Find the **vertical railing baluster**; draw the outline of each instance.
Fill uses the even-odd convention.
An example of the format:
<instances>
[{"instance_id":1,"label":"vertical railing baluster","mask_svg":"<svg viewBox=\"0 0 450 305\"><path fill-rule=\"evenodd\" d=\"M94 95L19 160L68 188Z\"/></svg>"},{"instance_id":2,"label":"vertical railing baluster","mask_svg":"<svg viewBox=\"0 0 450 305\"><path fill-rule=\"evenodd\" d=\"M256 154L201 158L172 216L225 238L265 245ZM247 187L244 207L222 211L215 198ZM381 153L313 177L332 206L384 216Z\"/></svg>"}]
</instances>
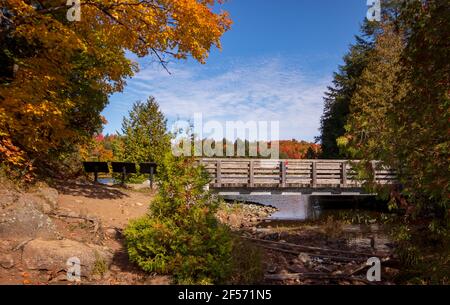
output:
<instances>
[{"instance_id":1,"label":"vertical railing baluster","mask_svg":"<svg viewBox=\"0 0 450 305\"><path fill-rule=\"evenodd\" d=\"M342 187L347 187L347 163L345 160L344 163L343 161L341 165L342 169L341 167L342 172L341 173L342 183Z\"/></svg>"},{"instance_id":2,"label":"vertical railing baluster","mask_svg":"<svg viewBox=\"0 0 450 305\"><path fill-rule=\"evenodd\" d=\"M217 160L216 163L216 179L217 183L216 187L220 188L222 186L222 182L221 167L221 160Z\"/></svg>"},{"instance_id":3,"label":"vertical railing baluster","mask_svg":"<svg viewBox=\"0 0 450 305\"><path fill-rule=\"evenodd\" d=\"M255 161L251 160L249 162L249 187L252 188L254 187L254 162Z\"/></svg>"},{"instance_id":4,"label":"vertical railing baluster","mask_svg":"<svg viewBox=\"0 0 450 305\"><path fill-rule=\"evenodd\" d=\"M283 161L281 161L280 164L280 186L281 188L285 188L286 186L286 163Z\"/></svg>"},{"instance_id":5,"label":"vertical railing baluster","mask_svg":"<svg viewBox=\"0 0 450 305\"><path fill-rule=\"evenodd\" d=\"M315 188L317 187L317 164L314 160L312 163L312 187Z\"/></svg>"}]
</instances>

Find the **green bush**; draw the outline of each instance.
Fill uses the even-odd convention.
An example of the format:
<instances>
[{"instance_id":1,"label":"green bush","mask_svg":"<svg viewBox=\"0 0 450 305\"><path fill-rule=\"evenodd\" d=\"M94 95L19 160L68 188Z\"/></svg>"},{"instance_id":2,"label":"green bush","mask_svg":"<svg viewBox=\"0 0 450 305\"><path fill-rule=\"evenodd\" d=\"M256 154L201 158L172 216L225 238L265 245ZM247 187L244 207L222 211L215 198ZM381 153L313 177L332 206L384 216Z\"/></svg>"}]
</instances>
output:
<instances>
[{"instance_id":1,"label":"green bush","mask_svg":"<svg viewBox=\"0 0 450 305\"><path fill-rule=\"evenodd\" d=\"M190 284L198 283L202 284L223 283L229 277L231 270L231 254L233 245L230 231L227 227L219 224L215 217L217 202L210 194L204 191L204 187L208 181L208 177L202 168L194 165L194 160L189 158L177 158L168 153L159 168L159 193L151 205L148 215L131 223L124 232L130 260L136 263L145 271L172 275L177 283Z\"/></svg>"},{"instance_id":2,"label":"green bush","mask_svg":"<svg viewBox=\"0 0 450 305\"><path fill-rule=\"evenodd\" d=\"M233 239L232 262L232 270L230 276L227 280L226 284L233 285L246 285L259 284L263 282L264 276L263 266L262 263L263 255L260 247L238 236Z\"/></svg>"}]
</instances>

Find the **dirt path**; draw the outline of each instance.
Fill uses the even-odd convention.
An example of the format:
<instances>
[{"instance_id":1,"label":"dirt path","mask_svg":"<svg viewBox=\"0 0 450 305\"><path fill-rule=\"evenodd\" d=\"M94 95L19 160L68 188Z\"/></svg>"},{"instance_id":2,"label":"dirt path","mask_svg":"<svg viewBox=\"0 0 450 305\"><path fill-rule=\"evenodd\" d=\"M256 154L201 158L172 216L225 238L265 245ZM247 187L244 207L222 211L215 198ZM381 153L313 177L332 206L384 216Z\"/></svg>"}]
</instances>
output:
<instances>
[{"instance_id":1,"label":"dirt path","mask_svg":"<svg viewBox=\"0 0 450 305\"><path fill-rule=\"evenodd\" d=\"M83 284L168 284L171 280L167 277L144 273L129 261L121 232L131 220L145 215L156 193L147 188L135 189L103 185L86 182L74 182L60 181L51 186L57 190L55 209L48 214L60 240L67 239L84 244L94 244L113 254L111 265L99 275L94 276L88 280L83 279ZM22 258L23 247L18 249L17 245L24 244L35 239L29 237L12 235L0 239L0 284L68 284L65 272L56 270L30 270ZM39 196L26 194L31 202L38 200ZM12 189L11 194L17 194ZM94 218L95 226L91 223ZM8 194L6 189L3 193Z\"/></svg>"},{"instance_id":2,"label":"dirt path","mask_svg":"<svg viewBox=\"0 0 450 305\"><path fill-rule=\"evenodd\" d=\"M135 190L108 186L104 185L80 184L70 183L72 184L60 184L56 186L59 193L58 206L61 211L69 211L77 213L81 215L92 216L100 219L103 227L107 227L123 229L128 224L131 219L137 218L145 214L151 201L154 197L155 192L148 189Z\"/></svg>"}]
</instances>

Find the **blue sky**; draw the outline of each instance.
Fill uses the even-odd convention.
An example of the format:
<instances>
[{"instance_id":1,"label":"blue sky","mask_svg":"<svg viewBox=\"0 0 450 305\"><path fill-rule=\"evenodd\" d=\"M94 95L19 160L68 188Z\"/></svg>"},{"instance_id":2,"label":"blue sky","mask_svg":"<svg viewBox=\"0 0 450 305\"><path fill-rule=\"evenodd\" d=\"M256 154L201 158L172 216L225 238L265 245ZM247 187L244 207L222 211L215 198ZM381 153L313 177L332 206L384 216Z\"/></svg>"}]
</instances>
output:
<instances>
[{"instance_id":1,"label":"blue sky","mask_svg":"<svg viewBox=\"0 0 450 305\"><path fill-rule=\"evenodd\" d=\"M222 37L222 51L213 50L206 64L202 65L192 60L182 61L172 60L168 66L173 75L168 75L159 65L150 58L143 58L138 60L141 70L134 78L129 80L124 91L111 96L110 103L103 113L108 122L103 133L114 133L120 130L123 116L127 114L133 103L138 100L146 100L148 96L154 96L171 124L177 119L193 120L194 113L201 112L205 121L214 120L221 122L230 121L280 121L280 139L295 139L312 141L319 133L320 118L323 108L323 95L350 44L354 42L354 35L359 33L359 28L367 13L366 0L229 0L221 7L230 13L233 23L232 29Z\"/></svg>"}]
</instances>

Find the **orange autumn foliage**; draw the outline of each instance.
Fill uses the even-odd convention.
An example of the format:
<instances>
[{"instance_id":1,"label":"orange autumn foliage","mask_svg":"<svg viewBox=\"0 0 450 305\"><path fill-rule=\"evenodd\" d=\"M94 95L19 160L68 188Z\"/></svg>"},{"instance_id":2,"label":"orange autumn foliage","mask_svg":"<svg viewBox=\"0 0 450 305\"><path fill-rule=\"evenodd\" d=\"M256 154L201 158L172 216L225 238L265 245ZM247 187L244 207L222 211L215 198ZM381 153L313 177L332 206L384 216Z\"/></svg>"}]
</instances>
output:
<instances>
[{"instance_id":1,"label":"orange autumn foliage","mask_svg":"<svg viewBox=\"0 0 450 305\"><path fill-rule=\"evenodd\" d=\"M164 66L168 58L182 59L191 56L204 64L212 46L220 47L220 37L230 28L231 22L226 12L216 13L212 10L216 0L157 0L151 1L129 0L99 0L81 1L81 21L71 23L66 17L68 8L65 0L34 1L30 0L0 0L0 43L3 47L0 51L0 163L15 167L19 162L23 166L31 160L45 160L62 150L66 151L90 139L101 126L100 112L106 107L108 96L124 88L126 78L133 76L138 69L137 64L126 57L125 52L130 51L140 57L150 55Z\"/></svg>"},{"instance_id":2,"label":"orange autumn foliage","mask_svg":"<svg viewBox=\"0 0 450 305\"><path fill-rule=\"evenodd\" d=\"M316 159L319 155L322 147L318 144L310 143L305 141L287 140L283 140L279 142L280 154L280 158L285 159Z\"/></svg>"}]
</instances>

